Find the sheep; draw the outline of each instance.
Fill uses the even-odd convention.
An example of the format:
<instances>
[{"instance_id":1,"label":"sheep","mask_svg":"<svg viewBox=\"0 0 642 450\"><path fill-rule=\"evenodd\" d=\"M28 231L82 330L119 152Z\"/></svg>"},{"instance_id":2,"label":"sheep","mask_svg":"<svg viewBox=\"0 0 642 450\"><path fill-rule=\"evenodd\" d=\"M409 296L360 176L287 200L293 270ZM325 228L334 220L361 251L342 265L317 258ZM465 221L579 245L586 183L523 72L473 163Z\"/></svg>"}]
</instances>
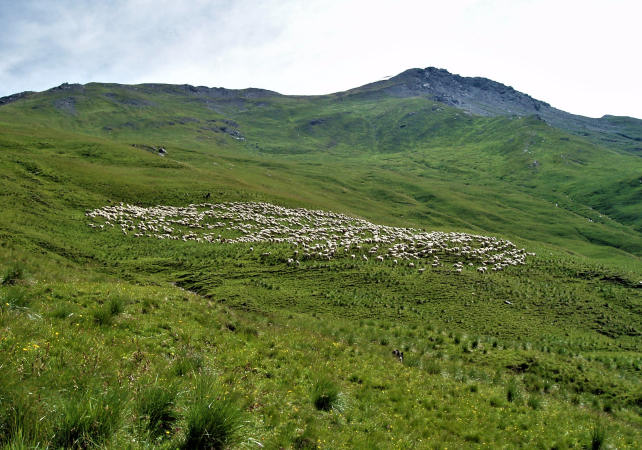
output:
<instances>
[{"instance_id":1,"label":"sheep","mask_svg":"<svg viewBox=\"0 0 642 450\"><path fill-rule=\"evenodd\" d=\"M424 230L376 225L364 220L330 212L286 208L263 202L231 202L218 204L209 203L191 204L185 207L159 206L147 208L121 203L85 212L90 228L104 230L106 226L119 226L125 235L131 231L134 237L145 237L222 244L247 243L288 243L296 248L291 259L298 261L300 248L304 259L316 258L328 260L346 255L355 260L360 253L364 261L368 260L366 253L381 261L390 258L396 266L400 260L416 261L433 256L433 268L441 265L439 255L457 254L461 259L452 266L459 273L466 261L469 267L481 263L498 272L506 267L526 264L526 258L535 254L516 247L512 242L491 237L461 233L428 232ZM222 234L210 232L223 229L234 232L235 237L223 238ZM487 270L477 268L481 274ZM251 253L255 247L249 247Z\"/></svg>"}]
</instances>

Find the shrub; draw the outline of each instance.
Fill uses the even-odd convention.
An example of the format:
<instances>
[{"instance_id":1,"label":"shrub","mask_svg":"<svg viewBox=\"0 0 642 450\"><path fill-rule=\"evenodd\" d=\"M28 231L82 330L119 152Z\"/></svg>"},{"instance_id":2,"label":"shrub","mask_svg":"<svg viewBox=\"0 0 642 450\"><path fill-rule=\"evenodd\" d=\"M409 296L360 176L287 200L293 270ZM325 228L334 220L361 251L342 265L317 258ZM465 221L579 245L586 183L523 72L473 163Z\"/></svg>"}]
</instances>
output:
<instances>
[{"instance_id":1,"label":"shrub","mask_svg":"<svg viewBox=\"0 0 642 450\"><path fill-rule=\"evenodd\" d=\"M106 393L97 395L93 397L87 394L80 397L70 398L61 405L60 414L56 421L53 443L55 447L74 448L84 448L101 445L109 439L119 426L121 417L120 411L125 399L121 391L110 391Z\"/></svg>"},{"instance_id":2,"label":"shrub","mask_svg":"<svg viewBox=\"0 0 642 450\"><path fill-rule=\"evenodd\" d=\"M316 409L324 411L329 411L333 409L341 411L342 407L340 400L340 392L338 386L330 380L326 379L319 379L313 387L312 396L313 403Z\"/></svg>"},{"instance_id":3,"label":"shrub","mask_svg":"<svg viewBox=\"0 0 642 450\"><path fill-rule=\"evenodd\" d=\"M164 387L154 384L143 389L139 394L136 404L136 408L141 426L154 437L156 437L171 429L172 424L176 421L178 417L175 410L175 401L177 393L175 386Z\"/></svg>"},{"instance_id":4,"label":"shrub","mask_svg":"<svg viewBox=\"0 0 642 450\"><path fill-rule=\"evenodd\" d=\"M221 449L236 445L242 440L242 434L244 426L243 414L232 397L223 394L221 390L213 383L207 380L200 380L196 388L195 397L187 412L186 421L186 431L185 440L182 446L185 449Z\"/></svg>"},{"instance_id":5,"label":"shrub","mask_svg":"<svg viewBox=\"0 0 642 450\"><path fill-rule=\"evenodd\" d=\"M480 443L481 441L481 435L480 437L479 433L469 433L464 436L464 440L468 442L476 443Z\"/></svg>"}]
</instances>

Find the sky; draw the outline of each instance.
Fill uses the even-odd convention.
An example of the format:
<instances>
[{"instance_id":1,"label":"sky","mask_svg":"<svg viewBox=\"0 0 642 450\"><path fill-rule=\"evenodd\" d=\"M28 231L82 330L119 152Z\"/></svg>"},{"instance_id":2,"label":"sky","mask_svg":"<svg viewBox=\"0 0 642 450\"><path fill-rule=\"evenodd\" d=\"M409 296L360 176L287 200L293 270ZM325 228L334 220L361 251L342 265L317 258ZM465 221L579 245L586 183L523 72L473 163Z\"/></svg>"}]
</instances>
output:
<instances>
[{"instance_id":1,"label":"sky","mask_svg":"<svg viewBox=\"0 0 642 450\"><path fill-rule=\"evenodd\" d=\"M168 83L233 88L259 87L287 94L322 94L350 89L412 68L439 67L464 76L483 76L508 85L566 111L592 117L608 114L642 117L642 34L640 27L642 4L639 0L387 0L153 0L0 0L0 97L25 90L42 91L65 82Z\"/></svg>"}]
</instances>

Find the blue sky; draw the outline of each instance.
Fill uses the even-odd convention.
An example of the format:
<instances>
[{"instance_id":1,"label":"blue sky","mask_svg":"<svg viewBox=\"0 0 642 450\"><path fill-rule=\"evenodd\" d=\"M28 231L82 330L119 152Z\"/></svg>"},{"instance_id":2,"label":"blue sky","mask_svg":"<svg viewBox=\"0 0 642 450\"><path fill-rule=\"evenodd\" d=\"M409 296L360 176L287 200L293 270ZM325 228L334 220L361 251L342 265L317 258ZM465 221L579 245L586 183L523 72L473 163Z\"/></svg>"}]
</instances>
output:
<instances>
[{"instance_id":1,"label":"blue sky","mask_svg":"<svg viewBox=\"0 0 642 450\"><path fill-rule=\"evenodd\" d=\"M348 89L415 67L436 66L466 76L483 76L502 82L569 112L596 117L604 114L627 115L642 118L642 63L639 56L642 42L639 26L642 9L639 1L547 0L468 0L452 1L408 0L263 0L172 0L57 0L0 0L0 96L27 90L44 90L64 82L109 82L126 83L159 82L240 88L260 87L288 94L323 94Z\"/></svg>"}]
</instances>

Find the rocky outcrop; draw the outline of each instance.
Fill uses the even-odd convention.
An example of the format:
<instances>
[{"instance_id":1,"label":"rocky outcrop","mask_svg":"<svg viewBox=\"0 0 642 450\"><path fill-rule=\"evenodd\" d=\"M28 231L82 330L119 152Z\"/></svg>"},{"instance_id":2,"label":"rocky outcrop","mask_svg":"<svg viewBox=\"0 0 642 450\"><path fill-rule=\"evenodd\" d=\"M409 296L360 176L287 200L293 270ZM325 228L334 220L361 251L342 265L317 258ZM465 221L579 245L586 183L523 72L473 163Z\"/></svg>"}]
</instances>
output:
<instances>
[{"instance_id":1,"label":"rocky outcrop","mask_svg":"<svg viewBox=\"0 0 642 450\"><path fill-rule=\"evenodd\" d=\"M0 97L0 106L14 102L21 99L25 98L34 92L32 91L25 91L23 92L22 92L3 97Z\"/></svg>"}]
</instances>

